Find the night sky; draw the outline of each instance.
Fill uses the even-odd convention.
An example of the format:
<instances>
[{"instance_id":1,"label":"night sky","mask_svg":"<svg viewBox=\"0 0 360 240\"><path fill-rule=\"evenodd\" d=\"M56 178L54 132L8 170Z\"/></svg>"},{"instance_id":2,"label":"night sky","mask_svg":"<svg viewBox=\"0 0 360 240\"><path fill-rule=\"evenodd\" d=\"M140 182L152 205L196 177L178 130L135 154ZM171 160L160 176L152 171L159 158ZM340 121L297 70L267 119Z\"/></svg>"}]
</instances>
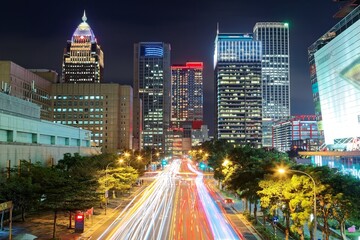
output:
<instances>
[{"instance_id":1,"label":"night sky","mask_svg":"<svg viewBox=\"0 0 360 240\"><path fill-rule=\"evenodd\" d=\"M61 73L62 58L63 50L76 28L81 22L82 13L86 9L87 20L104 52L105 72L103 81L132 85L133 73L133 44L142 41L159 41L171 44L171 54L172 64L182 64L188 61L203 61L205 66L204 71L204 103L205 123L209 125L211 135L214 130L214 123L213 55L217 21L220 26L220 33L251 33L256 22L287 21L290 27L290 43L291 93L291 114L313 114L314 112L308 69L307 48L334 25L338 20L332 18L341 5L330 0L307 0L303 1L289 0L237 0L149 1L101 1L67 0L57 1L46 0L29 1L22 1L3 1L2 6L2 12L0 16L0 60L10 60L25 68L51 69Z\"/></svg>"}]
</instances>

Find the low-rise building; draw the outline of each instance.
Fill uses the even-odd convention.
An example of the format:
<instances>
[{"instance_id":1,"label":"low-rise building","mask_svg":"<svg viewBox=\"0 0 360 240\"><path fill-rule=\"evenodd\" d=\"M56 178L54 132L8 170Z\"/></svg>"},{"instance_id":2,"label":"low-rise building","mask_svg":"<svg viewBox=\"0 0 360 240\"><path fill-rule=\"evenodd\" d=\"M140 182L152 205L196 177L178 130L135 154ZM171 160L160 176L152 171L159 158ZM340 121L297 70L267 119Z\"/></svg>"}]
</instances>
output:
<instances>
[{"instance_id":1,"label":"low-rise building","mask_svg":"<svg viewBox=\"0 0 360 240\"><path fill-rule=\"evenodd\" d=\"M63 125L40 119L40 106L30 102L2 93L0 93L0 170L6 167L19 165L20 160L24 160L34 162L40 162L48 165L57 164L58 160L63 159L64 153L78 153L84 156L100 153L100 148L90 148L90 138L91 132L87 130Z\"/></svg>"},{"instance_id":2,"label":"low-rise building","mask_svg":"<svg viewBox=\"0 0 360 240\"><path fill-rule=\"evenodd\" d=\"M298 115L286 120L280 120L275 123L272 128L272 147L280 151L284 152L289 151L294 144L295 143L300 140L303 141L311 139L317 142L321 137L318 131L316 119L316 115Z\"/></svg>"}]
</instances>

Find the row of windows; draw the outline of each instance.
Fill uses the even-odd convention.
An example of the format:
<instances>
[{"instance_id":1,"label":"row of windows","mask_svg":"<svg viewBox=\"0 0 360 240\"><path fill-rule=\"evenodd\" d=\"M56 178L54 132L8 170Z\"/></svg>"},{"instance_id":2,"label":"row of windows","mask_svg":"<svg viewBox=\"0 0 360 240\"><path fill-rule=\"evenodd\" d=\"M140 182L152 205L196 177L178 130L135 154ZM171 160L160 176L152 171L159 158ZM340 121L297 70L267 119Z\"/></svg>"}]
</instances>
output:
<instances>
[{"instance_id":1,"label":"row of windows","mask_svg":"<svg viewBox=\"0 0 360 240\"><path fill-rule=\"evenodd\" d=\"M103 108L83 108L85 109L81 108L72 108L74 109L68 108L70 109L66 108L58 108L53 110L56 112L103 112Z\"/></svg>"},{"instance_id":2,"label":"row of windows","mask_svg":"<svg viewBox=\"0 0 360 240\"><path fill-rule=\"evenodd\" d=\"M63 118L63 119L67 118L71 119L69 118L103 118L103 115L101 114L90 115L84 114L85 115L79 114L80 115L75 114L71 115L73 114L56 114L55 117L56 119L60 119Z\"/></svg>"},{"instance_id":3,"label":"row of windows","mask_svg":"<svg viewBox=\"0 0 360 240\"><path fill-rule=\"evenodd\" d=\"M100 106L98 105L102 106L104 104L101 102L97 102L99 101L94 102L90 102L86 101L82 102L83 101L76 102L78 101L71 102L73 101L64 101L62 102L58 101L54 103L54 107L59 106L77 106L77 105L81 106L85 105L86 106L90 105L91 106Z\"/></svg>"},{"instance_id":4,"label":"row of windows","mask_svg":"<svg viewBox=\"0 0 360 240\"><path fill-rule=\"evenodd\" d=\"M103 121L81 121L75 120L77 121L53 121L56 123L67 125L71 124L78 125L85 124L83 125L94 124L103 124Z\"/></svg>"},{"instance_id":5,"label":"row of windows","mask_svg":"<svg viewBox=\"0 0 360 240\"><path fill-rule=\"evenodd\" d=\"M85 95L84 96L78 95L74 96L68 95L70 96L64 95L57 95L59 96L54 96L54 99L63 100L67 100L72 99L77 100L81 100L86 99L84 100L91 99L89 100L96 99L104 99L104 96L90 95L91 96ZM108 98L108 96L105 97Z\"/></svg>"}]
</instances>

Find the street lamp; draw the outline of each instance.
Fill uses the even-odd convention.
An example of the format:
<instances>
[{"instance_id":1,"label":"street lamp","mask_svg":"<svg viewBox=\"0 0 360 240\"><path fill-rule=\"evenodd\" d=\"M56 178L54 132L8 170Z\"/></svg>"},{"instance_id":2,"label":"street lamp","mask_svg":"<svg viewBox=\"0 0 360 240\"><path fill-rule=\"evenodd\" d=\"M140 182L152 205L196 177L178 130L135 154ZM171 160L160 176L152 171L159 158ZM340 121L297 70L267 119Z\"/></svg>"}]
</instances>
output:
<instances>
[{"instance_id":1,"label":"street lamp","mask_svg":"<svg viewBox=\"0 0 360 240\"><path fill-rule=\"evenodd\" d=\"M226 158L225 157L223 164L222 162L222 166L224 166L225 167L231 163L230 160L229 160Z\"/></svg>"},{"instance_id":2,"label":"street lamp","mask_svg":"<svg viewBox=\"0 0 360 240\"><path fill-rule=\"evenodd\" d=\"M143 156L139 155L137 157L129 160L128 162L128 166L130 166L130 164L135 158L138 162L139 161L143 158L141 157Z\"/></svg>"},{"instance_id":3,"label":"street lamp","mask_svg":"<svg viewBox=\"0 0 360 240\"><path fill-rule=\"evenodd\" d=\"M312 176L305 172L297 170L289 169L285 170L284 168L281 168L277 170L280 174L284 174L287 171L299 173L303 174L310 178L313 184L313 193L314 197L313 206L314 222L313 227L313 239L316 240L317 225L316 210L316 185L315 181Z\"/></svg>"}]
</instances>

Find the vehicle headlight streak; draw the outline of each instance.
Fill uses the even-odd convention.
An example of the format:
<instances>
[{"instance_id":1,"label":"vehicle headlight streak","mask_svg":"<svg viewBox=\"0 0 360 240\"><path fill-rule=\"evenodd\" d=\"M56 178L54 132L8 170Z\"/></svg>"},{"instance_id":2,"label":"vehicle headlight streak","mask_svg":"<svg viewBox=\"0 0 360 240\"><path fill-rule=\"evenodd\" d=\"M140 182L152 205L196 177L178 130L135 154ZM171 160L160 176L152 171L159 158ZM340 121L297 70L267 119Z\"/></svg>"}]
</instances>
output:
<instances>
[{"instance_id":1,"label":"vehicle headlight streak","mask_svg":"<svg viewBox=\"0 0 360 240\"><path fill-rule=\"evenodd\" d=\"M180 163L179 161L175 161L166 168L158 176L153 183L149 185L143 193L141 198L137 201L133 207L129 208L126 213L122 212L117 219L104 233L99 239L117 239L121 240L130 239L137 239L141 240L148 239L162 239L167 238L169 228L170 220L169 216L171 212L176 188L175 183L175 175L179 172ZM108 232L112 233L105 238Z\"/></svg>"},{"instance_id":2,"label":"vehicle headlight streak","mask_svg":"<svg viewBox=\"0 0 360 240\"><path fill-rule=\"evenodd\" d=\"M205 186L203 182L203 174L195 169L188 163L189 170L197 174L197 176L195 181L200 200L203 205L204 210L212 231L215 240L235 240L239 238L230 225L226 220L222 214L220 210L214 202Z\"/></svg>"}]
</instances>

